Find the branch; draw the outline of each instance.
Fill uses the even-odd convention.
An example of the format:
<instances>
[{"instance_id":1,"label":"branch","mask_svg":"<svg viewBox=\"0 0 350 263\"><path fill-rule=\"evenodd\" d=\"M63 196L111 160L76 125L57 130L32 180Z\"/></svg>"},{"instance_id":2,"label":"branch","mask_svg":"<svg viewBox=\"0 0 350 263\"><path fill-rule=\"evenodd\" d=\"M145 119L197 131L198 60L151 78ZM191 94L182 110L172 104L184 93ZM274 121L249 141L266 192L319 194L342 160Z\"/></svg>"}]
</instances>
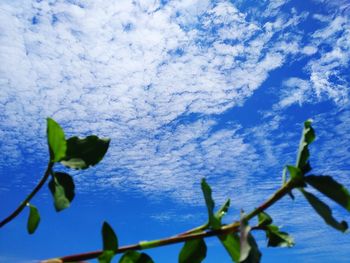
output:
<instances>
[{"instance_id":1,"label":"branch","mask_svg":"<svg viewBox=\"0 0 350 263\"><path fill-rule=\"evenodd\" d=\"M240 222L234 222L227 225L223 225L221 228L213 230L205 231L203 230L209 225L205 224L175 236L169 237L163 239L148 241L143 241L139 243L120 247L114 251L116 255L130 250L141 250L163 246L172 244L179 243L191 240L223 235L239 232ZM287 194L294 188L296 187L294 180L290 180L281 187L269 198L257 208L245 216L244 216L243 220L249 221L249 220L267 209L282 198ZM102 249L97 251L95 251L78 254L56 258L42 261L42 263L54 263L73 262L87 260L96 258L103 253Z\"/></svg>"},{"instance_id":2,"label":"branch","mask_svg":"<svg viewBox=\"0 0 350 263\"><path fill-rule=\"evenodd\" d=\"M26 206L29 202L42 187L45 183L49 177L50 174L53 166L54 164L53 162L49 162L46 170L44 175L36 186L32 191L20 204L11 214L0 222L0 228L11 221L18 216L21 212Z\"/></svg>"}]
</instances>

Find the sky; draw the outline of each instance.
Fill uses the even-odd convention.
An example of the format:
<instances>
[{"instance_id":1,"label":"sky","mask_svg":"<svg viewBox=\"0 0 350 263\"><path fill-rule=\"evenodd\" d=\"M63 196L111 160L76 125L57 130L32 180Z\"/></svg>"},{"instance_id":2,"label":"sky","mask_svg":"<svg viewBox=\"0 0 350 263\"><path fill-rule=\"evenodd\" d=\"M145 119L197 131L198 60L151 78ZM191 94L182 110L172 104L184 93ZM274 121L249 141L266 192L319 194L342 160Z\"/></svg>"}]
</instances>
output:
<instances>
[{"instance_id":1,"label":"sky","mask_svg":"<svg viewBox=\"0 0 350 263\"><path fill-rule=\"evenodd\" d=\"M350 3L346 0L285 0L217 1L195 0L172 1L53 0L0 0L0 6L0 218L7 216L43 176L48 159L46 139L46 118L51 117L61 125L68 137L76 135L82 137L92 134L111 138L110 149L100 164L85 171L70 171L76 185L76 196L70 208L58 213L54 211L51 195L46 185L32 201L41 213L41 222L35 235L28 235L26 231L27 210L0 231L0 262L30 263L43 259L102 248L100 232L103 221L107 220L118 235L120 245L169 236L206 222L206 211L199 181L205 177L213 190L213 196L218 206L229 197L232 205L225 222L237 220L241 208L249 212L280 187L282 170L285 164L294 164L303 122L311 117L318 138L310 147L313 173L332 176L350 188L350 103L349 98L350 68ZM262 262L348 262L350 237L327 227L299 193L294 201L286 198L268 210L275 222L294 237L296 245L291 249L267 248L264 235L257 232L256 237L263 255ZM208 252L206 262L231 262L215 237L207 240ZM176 262L180 245L146 251L157 262ZM328 202L335 210L335 217L350 221L349 213ZM56 171L68 171L64 166L57 165Z\"/></svg>"}]
</instances>

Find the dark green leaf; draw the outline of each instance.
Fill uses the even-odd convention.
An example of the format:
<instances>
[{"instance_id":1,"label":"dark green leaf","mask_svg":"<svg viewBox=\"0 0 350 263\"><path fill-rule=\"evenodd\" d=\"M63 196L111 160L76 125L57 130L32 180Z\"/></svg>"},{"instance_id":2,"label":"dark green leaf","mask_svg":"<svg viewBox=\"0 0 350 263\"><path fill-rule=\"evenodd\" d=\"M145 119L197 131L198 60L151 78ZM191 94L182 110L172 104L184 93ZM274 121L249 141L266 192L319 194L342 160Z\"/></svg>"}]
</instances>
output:
<instances>
[{"instance_id":1,"label":"dark green leaf","mask_svg":"<svg viewBox=\"0 0 350 263\"><path fill-rule=\"evenodd\" d=\"M58 162L65 157L67 148L66 143L64 132L60 125L52 119L51 118L47 118L47 136L49 148L50 156L50 160L53 162Z\"/></svg>"},{"instance_id":2,"label":"dark green leaf","mask_svg":"<svg viewBox=\"0 0 350 263\"><path fill-rule=\"evenodd\" d=\"M312 194L302 189L301 191L307 200L310 204L315 210L324 220L327 224L338 230L342 232L345 232L348 228L348 224L344 221L339 222L332 216L332 212L328 205L323 202L315 196Z\"/></svg>"},{"instance_id":3,"label":"dark green leaf","mask_svg":"<svg viewBox=\"0 0 350 263\"><path fill-rule=\"evenodd\" d=\"M151 263L155 262L151 259L151 257L144 253L140 253L135 251L127 251L121 258L119 261L119 263Z\"/></svg>"},{"instance_id":4,"label":"dark green leaf","mask_svg":"<svg viewBox=\"0 0 350 263\"><path fill-rule=\"evenodd\" d=\"M230 256L233 261L235 262L239 262L240 256L240 240L239 236L235 233L231 233L233 234L224 235L220 235L219 238L221 242Z\"/></svg>"},{"instance_id":5,"label":"dark green leaf","mask_svg":"<svg viewBox=\"0 0 350 263\"><path fill-rule=\"evenodd\" d=\"M113 251L117 249L118 249L118 241L117 237L115 233L111 227L107 222L104 222L103 225L102 229L103 245L103 250L109 250Z\"/></svg>"},{"instance_id":6,"label":"dark green leaf","mask_svg":"<svg viewBox=\"0 0 350 263\"><path fill-rule=\"evenodd\" d=\"M311 125L312 122L313 121L309 120L304 122L304 127L299 147L297 160L296 165L302 172L309 171L311 170L311 166L308 162L309 156L309 152L308 145L312 143L316 137L315 134L314 130Z\"/></svg>"},{"instance_id":7,"label":"dark green leaf","mask_svg":"<svg viewBox=\"0 0 350 263\"><path fill-rule=\"evenodd\" d=\"M304 182L304 178L302 173L300 169L296 167L289 165L286 166L289 172L291 178L298 187L304 187L306 186Z\"/></svg>"},{"instance_id":8,"label":"dark green leaf","mask_svg":"<svg viewBox=\"0 0 350 263\"><path fill-rule=\"evenodd\" d=\"M49 188L54 198L54 203L56 211L60 211L66 208L68 208L75 195L74 191L75 187L72 177L69 174L57 172L53 176L49 183Z\"/></svg>"},{"instance_id":9,"label":"dark green leaf","mask_svg":"<svg viewBox=\"0 0 350 263\"><path fill-rule=\"evenodd\" d=\"M268 246L271 247L290 247L294 246L294 241L292 237L287 234L289 233L279 231L279 229L277 226L273 225L270 225L266 227L266 230L265 230L268 241Z\"/></svg>"},{"instance_id":10,"label":"dark green leaf","mask_svg":"<svg viewBox=\"0 0 350 263\"><path fill-rule=\"evenodd\" d=\"M226 213L227 213L230 205L230 199L227 199L226 201L220 208L215 215L215 216L219 221L220 223L222 218Z\"/></svg>"},{"instance_id":11,"label":"dark green leaf","mask_svg":"<svg viewBox=\"0 0 350 263\"><path fill-rule=\"evenodd\" d=\"M220 228L221 224L219 219L214 215L213 210L215 206L214 200L212 198L212 191L210 187L206 182L204 178L203 178L201 182L201 186L204 197L206 204L208 212L209 221L209 225L214 229L216 229Z\"/></svg>"},{"instance_id":12,"label":"dark green leaf","mask_svg":"<svg viewBox=\"0 0 350 263\"><path fill-rule=\"evenodd\" d=\"M328 176L324 176L310 175L305 178L306 182L316 189L342 206L349 211L350 211L350 194L348 190L341 184L334 180L332 177Z\"/></svg>"},{"instance_id":13,"label":"dark green leaf","mask_svg":"<svg viewBox=\"0 0 350 263\"><path fill-rule=\"evenodd\" d=\"M186 241L179 255L179 263L198 263L202 262L205 258L206 256L207 248L205 243L203 239L193 239L195 240Z\"/></svg>"},{"instance_id":14,"label":"dark green leaf","mask_svg":"<svg viewBox=\"0 0 350 263\"><path fill-rule=\"evenodd\" d=\"M98 258L99 263L110 263L115 254L113 250L104 250L103 252Z\"/></svg>"},{"instance_id":15,"label":"dark green leaf","mask_svg":"<svg viewBox=\"0 0 350 263\"><path fill-rule=\"evenodd\" d=\"M258 225L261 226L265 226L270 225L273 221L271 217L265 212L260 212L258 215Z\"/></svg>"},{"instance_id":16,"label":"dark green leaf","mask_svg":"<svg viewBox=\"0 0 350 263\"><path fill-rule=\"evenodd\" d=\"M248 237L248 242L250 246L250 251L248 257L243 261L240 262L242 263L259 263L261 259L262 254L261 253L258 248L258 246L253 236L249 232Z\"/></svg>"},{"instance_id":17,"label":"dark green leaf","mask_svg":"<svg viewBox=\"0 0 350 263\"><path fill-rule=\"evenodd\" d=\"M28 219L27 224L27 230L29 234L33 234L37 228L40 222L40 215L38 209L34 206L30 204L26 205L28 206L30 210Z\"/></svg>"},{"instance_id":18,"label":"dark green leaf","mask_svg":"<svg viewBox=\"0 0 350 263\"><path fill-rule=\"evenodd\" d=\"M89 166L93 166L100 162L103 158L109 147L110 139L101 139L96 136L92 135L85 138L86 139L81 139L77 137L72 137L67 140L67 146L66 157L60 162L64 165L70 168L77 169L85 169L89 167Z\"/></svg>"}]
</instances>

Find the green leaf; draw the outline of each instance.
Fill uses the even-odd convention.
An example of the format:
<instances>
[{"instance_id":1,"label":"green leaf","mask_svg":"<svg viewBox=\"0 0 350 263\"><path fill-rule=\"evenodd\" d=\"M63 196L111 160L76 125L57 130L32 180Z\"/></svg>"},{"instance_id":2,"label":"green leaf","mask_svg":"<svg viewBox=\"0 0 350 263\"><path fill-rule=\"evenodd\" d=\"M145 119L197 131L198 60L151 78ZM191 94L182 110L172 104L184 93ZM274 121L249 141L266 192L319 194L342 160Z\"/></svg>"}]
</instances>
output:
<instances>
[{"instance_id":1,"label":"green leaf","mask_svg":"<svg viewBox=\"0 0 350 263\"><path fill-rule=\"evenodd\" d=\"M243 261L240 262L244 263L259 263L261 259L262 254L261 253L258 248L258 246L253 236L249 232L248 238L248 242L251 248L248 257Z\"/></svg>"},{"instance_id":2,"label":"green leaf","mask_svg":"<svg viewBox=\"0 0 350 263\"><path fill-rule=\"evenodd\" d=\"M233 261L235 262L239 262L240 256L240 240L239 236L235 233L233 233L231 234L218 236L221 242L230 256Z\"/></svg>"},{"instance_id":3,"label":"green leaf","mask_svg":"<svg viewBox=\"0 0 350 263\"><path fill-rule=\"evenodd\" d=\"M49 183L49 188L54 198L54 202L55 208L57 212L61 211L66 208L68 208L75 195L74 191L75 187L72 177L68 174L59 172L55 173L54 173L52 178Z\"/></svg>"},{"instance_id":4,"label":"green leaf","mask_svg":"<svg viewBox=\"0 0 350 263\"><path fill-rule=\"evenodd\" d=\"M66 157L60 162L64 165L70 168L77 169L85 169L90 166L94 166L102 160L108 149L110 141L110 139L101 139L94 135L92 135L85 138L86 139L81 139L77 137L72 137L67 140L67 146Z\"/></svg>"},{"instance_id":5,"label":"green leaf","mask_svg":"<svg viewBox=\"0 0 350 263\"><path fill-rule=\"evenodd\" d=\"M311 125L312 121L308 120L304 122L304 127L299 147L297 160L296 165L303 173L304 174L312 169L308 161L310 155L308 147L315 139L315 134L314 130Z\"/></svg>"},{"instance_id":6,"label":"green leaf","mask_svg":"<svg viewBox=\"0 0 350 263\"><path fill-rule=\"evenodd\" d=\"M110 263L115 254L113 250L104 250L103 252L98 258L99 263Z\"/></svg>"},{"instance_id":7,"label":"green leaf","mask_svg":"<svg viewBox=\"0 0 350 263\"><path fill-rule=\"evenodd\" d=\"M205 258L206 256L207 248L205 243L203 239L196 239L192 240L186 241L179 255L179 263L198 263L202 262Z\"/></svg>"},{"instance_id":8,"label":"green leaf","mask_svg":"<svg viewBox=\"0 0 350 263\"><path fill-rule=\"evenodd\" d=\"M319 191L342 206L349 211L350 211L350 194L348 190L341 184L334 180L332 177L328 176L323 176L312 175L305 177L306 182Z\"/></svg>"},{"instance_id":9,"label":"green leaf","mask_svg":"<svg viewBox=\"0 0 350 263\"><path fill-rule=\"evenodd\" d=\"M155 262L151 259L151 257L144 253L140 253L135 251L128 251L120 258L119 263L151 263Z\"/></svg>"},{"instance_id":10,"label":"green leaf","mask_svg":"<svg viewBox=\"0 0 350 263\"><path fill-rule=\"evenodd\" d=\"M248 243L248 238L251 228L251 227L247 225L247 222L243 219L241 219L240 224L240 257L239 262L241 262L248 258L251 248L249 241ZM243 216L244 215L240 216L243 217Z\"/></svg>"},{"instance_id":11,"label":"green leaf","mask_svg":"<svg viewBox=\"0 0 350 263\"><path fill-rule=\"evenodd\" d=\"M302 189L301 190L301 191L307 200L314 209L324 220L327 224L338 230L342 232L345 232L348 228L348 224L344 221L339 222L332 216L332 212L329 206L312 194Z\"/></svg>"},{"instance_id":12,"label":"green leaf","mask_svg":"<svg viewBox=\"0 0 350 263\"><path fill-rule=\"evenodd\" d=\"M38 209L34 206L30 204L27 204L30 210L28 219L27 224L27 230L29 234L33 234L37 228L40 222L40 215Z\"/></svg>"},{"instance_id":13,"label":"green leaf","mask_svg":"<svg viewBox=\"0 0 350 263\"><path fill-rule=\"evenodd\" d=\"M277 226L273 225L269 225L268 227L267 225L265 232L266 232L266 236L268 240L268 246L271 247L290 247L294 246L294 241L292 237L287 234L289 233L279 231L279 229Z\"/></svg>"},{"instance_id":14,"label":"green leaf","mask_svg":"<svg viewBox=\"0 0 350 263\"><path fill-rule=\"evenodd\" d=\"M223 216L227 213L230 206L230 199L227 199L225 202L220 208L215 215L215 216L219 221L221 224L221 220Z\"/></svg>"},{"instance_id":15,"label":"green leaf","mask_svg":"<svg viewBox=\"0 0 350 263\"><path fill-rule=\"evenodd\" d=\"M256 263L260 262L261 257L261 253L258 248L257 244L254 238L251 234L250 232L252 227L248 226L248 222L244 219L244 215L242 211L241 215L240 226L240 255L239 262L246 263Z\"/></svg>"},{"instance_id":16,"label":"green leaf","mask_svg":"<svg viewBox=\"0 0 350 263\"><path fill-rule=\"evenodd\" d=\"M260 212L258 215L258 225L261 226L265 226L270 225L273 221L271 217L265 212Z\"/></svg>"},{"instance_id":17,"label":"green leaf","mask_svg":"<svg viewBox=\"0 0 350 263\"><path fill-rule=\"evenodd\" d=\"M290 166L292 165L288 165L286 166L289 172L291 178L298 187L304 187L306 186L304 182L304 177L301 171L298 167Z\"/></svg>"},{"instance_id":18,"label":"green leaf","mask_svg":"<svg viewBox=\"0 0 350 263\"><path fill-rule=\"evenodd\" d=\"M117 237L115 233L111 227L107 222L104 222L103 225L102 230L103 246L103 250L109 250L113 251L117 249L118 249L118 241Z\"/></svg>"},{"instance_id":19,"label":"green leaf","mask_svg":"<svg viewBox=\"0 0 350 263\"><path fill-rule=\"evenodd\" d=\"M60 125L52 119L51 118L47 118L47 136L49 148L50 156L50 160L53 162L58 162L65 157L67 148L66 143L64 132Z\"/></svg>"},{"instance_id":20,"label":"green leaf","mask_svg":"<svg viewBox=\"0 0 350 263\"><path fill-rule=\"evenodd\" d=\"M215 206L214 200L212 198L212 191L210 187L206 182L204 178L203 178L201 182L201 186L204 197L206 204L208 212L209 224L213 229L217 229L220 228L221 224L219 219L214 215L213 210Z\"/></svg>"}]
</instances>

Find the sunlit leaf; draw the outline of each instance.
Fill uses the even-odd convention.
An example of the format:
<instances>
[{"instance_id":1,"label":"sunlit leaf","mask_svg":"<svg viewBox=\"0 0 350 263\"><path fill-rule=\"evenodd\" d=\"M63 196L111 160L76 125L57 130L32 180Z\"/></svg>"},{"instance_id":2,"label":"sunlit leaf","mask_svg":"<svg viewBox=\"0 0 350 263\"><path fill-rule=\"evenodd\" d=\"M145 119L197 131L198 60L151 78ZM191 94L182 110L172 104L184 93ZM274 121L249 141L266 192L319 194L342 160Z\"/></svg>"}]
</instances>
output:
<instances>
[{"instance_id":1,"label":"sunlit leaf","mask_svg":"<svg viewBox=\"0 0 350 263\"><path fill-rule=\"evenodd\" d=\"M311 125L312 121L308 120L304 122L304 127L299 147L297 160L296 165L303 173L304 174L312 169L308 161L310 155L308 147L315 139L315 134L314 130Z\"/></svg>"},{"instance_id":2,"label":"sunlit leaf","mask_svg":"<svg viewBox=\"0 0 350 263\"><path fill-rule=\"evenodd\" d=\"M241 263L259 263L261 259L262 254L261 253L258 248L258 246L252 234L249 233L247 238L250 248L250 250L248 256L245 260L241 261Z\"/></svg>"},{"instance_id":3,"label":"sunlit leaf","mask_svg":"<svg viewBox=\"0 0 350 263\"><path fill-rule=\"evenodd\" d=\"M260 212L258 215L258 225L261 226L265 226L270 225L273 221L271 217L265 212Z\"/></svg>"},{"instance_id":4,"label":"sunlit leaf","mask_svg":"<svg viewBox=\"0 0 350 263\"><path fill-rule=\"evenodd\" d=\"M65 157L67 148L66 143L64 132L60 125L52 119L51 118L47 118L47 136L49 148L50 156L50 160L53 162L58 162Z\"/></svg>"},{"instance_id":5,"label":"sunlit leaf","mask_svg":"<svg viewBox=\"0 0 350 263\"><path fill-rule=\"evenodd\" d=\"M221 224L219 219L214 215L213 210L215 206L214 200L212 198L212 191L210 187L206 182L204 178L203 178L201 182L201 186L204 197L208 212L209 223L212 228L215 229L220 228Z\"/></svg>"},{"instance_id":6,"label":"sunlit leaf","mask_svg":"<svg viewBox=\"0 0 350 263\"><path fill-rule=\"evenodd\" d=\"M305 178L306 182L316 189L342 206L349 211L350 211L350 194L348 190L341 184L334 180L332 177L328 176L324 176L310 175Z\"/></svg>"},{"instance_id":7,"label":"sunlit leaf","mask_svg":"<svg viewBox=\"0 0 350 263\"><path fill-rule=\"evenodd\" d=\"M196 239L192 240L186 241L179 255L179 259L178 262L181 263L198 263L202 262L205 258L206 256L207 248L205 243L203 239Z\"/></svg>"},{"instance_id":8,"label":"sunlit leaf","mask_svg":"<svg viewBox=\"0 0 350 263\"><path fill-rule=\"evenodd\" d=\"M288 165L286 166L289 172L291 178L298 187L305 187L304 179L303 175L301 171L298 167L290 166L292 165Z\"/></svg>"},{"instance_id":9,"label":"sunlit leaf","mask_svg":"<svg viewBox=\"0 0 350 263\"><path fill-rule=\"evenodd\" d=\"M140 253L136 251L128 251L120 258L119 263L151 263L155 262L151 259L151 257L144 253Z\"/></svg>"},{"instance_id":10,"label":"sunlit leaf","mask_svg":"<svg viewBox=\"0 0 350 263\"><path fill-rule=\"evenodd\" d=\"M216 212L215 217L221 222L222 217L227 213L230 206L230 199L227 199L224 204L220 207L218 211Z\"/></svg>"},{"instance_id":11,"label":"sunlit leaf","mask_svg":"<svg viewBox=\"0 0 350 263\"><path fill-rule=\"evenodd\" d=\"M329 206L312 194L304 190L301 190L301 191L307 200L314 209L324 220L327 224L338 230L342 232L345 232L348 228L348 224L344 221L339 222L333 217L332 212Z\"/></svg>"},{"instance_id":12,"label":"sunlit leaf","mask_svg":"<svg viewBox=\"0 0 350 263\"><path fill-rule=\"evenodd\" d=\"M247 225L247 222L243 219L241 219L240 224L240 257L239 261L241 262L245 260L248 256L250 252L251 248L249 241L248 243L248 238L251 228L251 227Z\"/></svg>"},{"instance_id":13,"label":"sunlit leaf","mask_svg":"<svg viewBox=\"0 0 350 263\"><path fill-rule=\"evenodd\" d=\"M110 263L112 260L115 254L113 250L104 250L103 252L98 258L99 263Z\"/></svg>"},{"instance_id":14,"label":"sunlit leaf","mask_svg":"<svg viewBox=\"0 0 350 263\"><path fill-rule=\"evenodd\" d=\"M67 140L67 146L66 157L60 162L64 165L70 168L77 169L85 169L90 166L94 166L102 160L108 149L110 141L110 139L101 139L94 135L92 135L82 139L76 137L72 137Z\"/></svg>"},{"instance_id":15,"label":"sunlit leaf","mask_svg":"<svg viewBox=\"0 0 350 263\"><path fill-rule=\"evenodd\" d=\"M261 253L258 248L257 244L254 238L251 234L250 232L252 227L248 226L248 222L244 219L244 215L242 211L241 217L240 224L240 255L239 262L246 263L259 263L261 258Z\"/></svg>"},{"instance_id":16,"label":"sunlit leaf","mask_svg":"<svg viewBox=\"0 0 350 263\"><path fill-rule=\"evenodd\" d=\"M27 230L29 234L33 234L37 228L40 222L40 215L38 209L34 206L30 204L26 205L28 206L30 210L28 219L27 224Z\"/></svg>"},{"instance_id":17,"label":"sunlit leaf","mask_svg":"<svg viewBox=\"0 0 350 263\"><path fill-rule=\"evenodd\" d=\"M49 183L49 188L54 198L54 203L56 211L60 211L66 208L68 208L75 195L75 186L72 178L69 174L57 172L53 176Z\"/></svg>"},{"instance_id":18,"label":"sunlit leaf","mask_svg":"<svg viewBox=\"0 0 350 263\"><path fill-rule=\"evenodd\" d=\"M224 235L220 235L219 238L221 242L230 256L233 262L239 262L240 256L240 240L239 236L235 233L231 233L233 234Z\"/></svg>"}]
</instances>

